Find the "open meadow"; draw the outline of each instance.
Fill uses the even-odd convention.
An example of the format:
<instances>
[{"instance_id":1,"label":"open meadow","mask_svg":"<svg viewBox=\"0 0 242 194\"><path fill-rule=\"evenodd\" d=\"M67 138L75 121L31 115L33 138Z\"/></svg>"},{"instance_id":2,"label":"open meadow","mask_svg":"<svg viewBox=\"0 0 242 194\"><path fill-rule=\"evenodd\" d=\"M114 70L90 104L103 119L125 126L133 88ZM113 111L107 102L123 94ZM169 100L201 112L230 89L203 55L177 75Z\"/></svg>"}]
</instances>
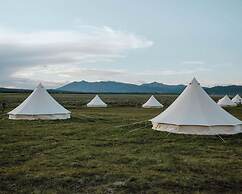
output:
<instances>
[{"instance_id":1,"label":"open meadow","mask_svg":"<svg viewBox=\"0 0 242 194\"><path fill-rule=\"evenodd\" d=\"M1 93L0 100L7 102L7 109L0 116L0 194L21 193L47 193L51 194L64 193L147 193L230 193L242 193L242 134L230 136L222 136L225 142L216 136L177 135L152 130L149 120L165 109L177 97L173 95L156 95L158 100L165 105L164 109L147 109L139 108L151 95L105 94L99 96L111 106L107 108L87 108L83 106L95 95L89 94L54 94L55 99L72 112L72 118L68 120L56 121L19 121L9 120L6 113L15 107L26 98L29 94ZM242 106L226 109L242 121Z\"/></svg>"}]
</instances>

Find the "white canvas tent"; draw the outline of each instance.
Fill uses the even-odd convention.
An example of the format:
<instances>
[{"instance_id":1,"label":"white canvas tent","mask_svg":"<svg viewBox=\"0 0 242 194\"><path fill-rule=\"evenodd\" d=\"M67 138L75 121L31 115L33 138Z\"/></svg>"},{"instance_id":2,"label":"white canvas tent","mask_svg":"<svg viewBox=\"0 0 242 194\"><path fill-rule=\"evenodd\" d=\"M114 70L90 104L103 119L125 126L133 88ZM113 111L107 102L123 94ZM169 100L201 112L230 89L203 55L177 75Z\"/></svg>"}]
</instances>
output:
<instances>
[{"instance_id":1,"label":"white canvas tent","mask_svg":"<svg viewBox=\"0 0 242 194\"><path fill-rule=\"evenodd\" d=\"M238 104L242 104L242 98L237 94L232 100L233 103Z\"/></svg>"},{"instance_id":2,"label":"white canvas tent","mask_svg":"<svg viewBox=\"0 0 242 194\"><path fill-rule=\"evenodd\" d=\"M26 99L17 107L13 110L8 113L9 117L9 119L21 120L38 120L36 119L47 120L66 119L70 118L70 116L71 112L66 109L57 102L46 90L43 86L42 84L39 84L27 99Z\"/></svg>"},{"instance_id":3,"label":"white canvas tent","mask_svg":"<svg viewBox=\"0 0 242 194\"><path fill-rule=\"evenodd\" d=\"M204 135L234 134L242 132L242 122L227 112L215 103L202 88L195 78L192 81L180 95L165 111L151 120L153 125L153 129L161 131L165 131L173 133Z\"/></svg>"},{"instance_id":4,"label":"white canvas tent","mask_svg":"<svg viewBox=\"0 0 242 194\"><path fill-rule=\"evenodd\" d=\"M103 102L101 98L97 95L87 104L87 107L107 107L107 104Z\"/></svg>"},{"instance_id":5,"label":"white canvas tent","mask_svg":"<svg viewBox=\"0 0 242 194\"><path fill-rule=\"evenodd\" d=\"M221 106L222 107L236 106L237 105L233 102L232 101L228 96L229 95L225 95L224 97L217 102L217 104Z\"/></svg>"},{"instance_id":6,"label":"white canvas tent","mask_svg":"<svg viewBox=\"0 0 242 194\"><path fill-rule=\"evenodd\" d=\"M161 108L164 106L158 101L157 100L153 95L152 95L146 103L141 106L144 108Z\"/></svg>"}]
</instances>

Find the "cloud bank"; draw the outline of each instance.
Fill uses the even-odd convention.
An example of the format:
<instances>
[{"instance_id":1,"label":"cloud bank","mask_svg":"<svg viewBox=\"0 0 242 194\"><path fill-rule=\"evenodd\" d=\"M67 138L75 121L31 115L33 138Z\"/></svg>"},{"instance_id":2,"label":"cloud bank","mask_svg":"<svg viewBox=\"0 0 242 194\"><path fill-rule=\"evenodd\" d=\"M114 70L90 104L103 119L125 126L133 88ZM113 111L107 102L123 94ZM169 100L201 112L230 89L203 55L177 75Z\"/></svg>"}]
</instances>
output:
<instances>
[{"instance_id":1,"label":"cloud bank","mask_svg":"<svg viewBox=\"0 0 242 194\"><path fill-rule=\"evenodd\" d=\"M146 71L144 72L138 71L134 73L123 69L114 69L86 68L81 67L78 65L74 65L70 66L62 65L55 66L51 65L48 65L43 68L42 66L37 66L21 70L13 74L12 77L24 80L26 78L34 80L37 82L42 80L36 80L40 74L43 81L44 80L48 80L48 85L53 87L63 85L69 82L74 81L84 80L91 81L104 81L108 80L124 82L136 83L136 84L155 81L161 79L159 78L164 77L167 79L171 78L173 81L173 83L179 83L178 79L174 79L174 77L184 76L188 76L188 80L197 73L207 72L211 69L197 67L184 70L177 70L161 69Z\"/></svg>"},{"instance_id":2,"label":"cloud bank","mask_svg":"<svg viewBox=\"0 0 242 194\"><path fill-rule=\"evenodd\" d=\"M22 86L31 87L26 83L30 80L35 81L45 80L49 83L55 84L67 81L70 77L75 76L77 69L80 74L90 74L97 73L97 71L91 68L89 70L81 68L81 64L87 64L108 63L116 61L120 58L125 57L125 53L131 50L150 47L153 45L153 42L143 37L130 33L115 30L109 27L80 26L78 29L66 31L51 31L29 32L18 32L8 29L0 28L0 65L1 71L0 82L0 86L11 87L24 87ZM106 72L101 72L102 76ZM52 78L56 76L56 80ZM107 69L107 74L110 72Z\"/></svg>"}]
</instances>

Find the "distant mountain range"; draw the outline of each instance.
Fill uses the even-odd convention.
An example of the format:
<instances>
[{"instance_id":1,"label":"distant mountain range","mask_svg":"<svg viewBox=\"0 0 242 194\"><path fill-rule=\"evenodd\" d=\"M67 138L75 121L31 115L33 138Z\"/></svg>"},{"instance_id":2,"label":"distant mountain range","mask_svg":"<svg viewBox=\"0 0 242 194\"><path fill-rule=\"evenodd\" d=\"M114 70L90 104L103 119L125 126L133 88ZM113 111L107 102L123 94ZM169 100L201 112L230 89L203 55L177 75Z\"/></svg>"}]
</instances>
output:
<instances>
[{"instance_id":1,"label":"distant mountain range","mask_svg":"<svg viewBox=\"0 0 242 194\"><path fill-rule=\"evenodd\" d=\"M184 85L169 85L161 83L155 82L139 85L131 84L127 83L123 83L111 81L89 82L85 81L82 81L78 82L72 82L66 85L56 89L56 90L70 92L74 92L95 93L161 93L174 94L178 94L182 92L186 86ZM230 86L217 86L209 88L208 87L204 87L204 88L209 94L218 95L223 95L227 94L229 95L242 94L242 86L232 85Z\"/></svg>"},{"instance_id":2,"label":"distant mountain range","mask_svg":"<svg viewBox=\"0 0 242 194\"><path fill-rule=\"evenodd\" d=\"M115 93L155 93L174 94L178 94L182 92L186 86L184 85L169 85L161 83L156 82L148 83L140 85L125 83L110 81L91 82L83 81L78 82L72 82L64 86L54 89L49 90L50 92L59 93ZM228 86L218 86L207 88L209 87L203 87L209 94L216 95L226 95L224 94L233 95L238 94L242 95L242 86L232 85ZM11 93L29 92L32 90L21 89L0 88L0 92Z\"/></svg>"},{"instance_id":3,"label":"distant mountain range","mask_svg":"<svg viewBox=\"0 0 242 194\"><path fill-rule=\"evenodd\" d=\"M155 82L147 84L137 85L128 83L124 83L111 81L89 82L85 81L82 81L78 82L73 82L66 85L56 89L58 90L71 92L75 92L96 93L179 93L186 87L183 85L167 85Z\"/></svg>"}]
</instances>

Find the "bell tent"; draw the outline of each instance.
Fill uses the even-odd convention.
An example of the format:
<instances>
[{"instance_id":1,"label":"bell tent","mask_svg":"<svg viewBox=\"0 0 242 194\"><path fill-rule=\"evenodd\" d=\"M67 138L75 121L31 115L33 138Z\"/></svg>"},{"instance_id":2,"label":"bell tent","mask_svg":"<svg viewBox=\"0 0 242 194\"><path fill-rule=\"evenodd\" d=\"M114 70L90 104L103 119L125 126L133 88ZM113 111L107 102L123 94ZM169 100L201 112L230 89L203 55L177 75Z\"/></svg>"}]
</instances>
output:
<instances>
[{"instance_id":1,"label":"bell tent","mask_svg":"<svg viewBox=\"0 0 242 194\"><path fill-rule=\"evenodd\" d=\"M229 95L226 95L218 101L218 102L216 103L222 107L236 106L237 105L233 102L232 101L228 96Z\"/></svg>"},{"instance_id":2,"label":"bell tent","mask_svg":"<svg viewBox=\"0 0 242 194\"><path fill-rule=\"evenodd\" d=\"M232 100L233 103L238 104L242 104L242 98L237 94Z\"/></svg>"},{"instance_id":3,"label":"bell tent","mask_svg":"<svg viewBox=\"0 0 242 194\"><path fill-rule=\"evenodd\" d=\"M47 91L41 83L40 83L31 94L28 98L23 101L20 105L13 110L8 113L9 117L9 119L22 120L39 120L37 119L46 120L66 119L70 118L70 116L71 112L66 109L57 102Z\"/></svg>"},{"instance_id":4,"label":"bell tent","mask_svg":"<svg viewBox=\"0 0 242 194\"><path fill-rule=\"evenodd\" d=\"M158 101L157 100L153 95L152 95L146 103L141 106L144 108L161 108L164 106Z\"/></svg>"},{"instance_id":5,"label":"bell tent","mask_svg":"<svg viewBox=\"0 0 242 194\"><path fill-rule=\"evenodd\" d=\"M103 102L101 98L97 95L87 104L87 107L107 107L107 104Z\"/></svg>"},{"instance_id":6,"label":"bell tent","mask_svg":"<svg viewBox=\"0 0 242 194\"><path fill-rule=\"evenodd\" d=\"M172 133L204 135L234 134L242 132L242 121L236 118L227 112L215 103L202 88L195 78L191 82L175 101L162 113L151 120L153 125L153 129L161 131L166 131Z\"/></svg>"}]
</instances>

